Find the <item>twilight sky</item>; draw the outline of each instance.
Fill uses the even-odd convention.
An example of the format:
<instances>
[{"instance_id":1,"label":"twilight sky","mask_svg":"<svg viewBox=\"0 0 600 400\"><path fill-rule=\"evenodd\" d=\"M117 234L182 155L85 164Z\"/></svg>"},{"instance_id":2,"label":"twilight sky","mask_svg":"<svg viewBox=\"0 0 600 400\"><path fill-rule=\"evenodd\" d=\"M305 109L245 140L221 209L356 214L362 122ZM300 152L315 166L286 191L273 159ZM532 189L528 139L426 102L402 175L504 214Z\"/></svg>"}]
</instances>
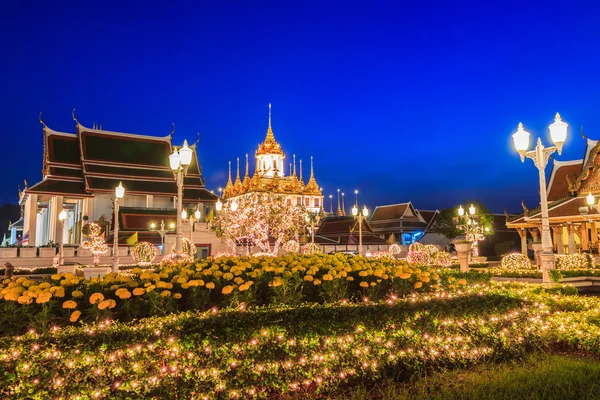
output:
<instances>
[{"instance_id":1,"label":"twilight sky","mask_svg":"<svg viewBox=\"0 0 600 400\"><path fill-rule=\"evenodd\" d=\"M359 188L360 202L374 205L412 201L418 209L441 209L471 199L479 199L495 211L520 211L521 199L531 208L539 203L537 170L531 161L521 164L510 139L520 120L532 134L550 145L548 126L557 110L571 126L561 160L580 158L585 144L578 131L582 124L588 137L600 139L600 29L600 4L596 1L472 1L337 1L218 1L160 2L94 1L60 2L12 0L0 4L0 126L3 173L0 182L0 202L17 202L17 187L26 178L31 185L41 180L42 132L37 113L41 112L50 128L74 133L71 110L76 107L78 120L87 127L100 122L106 130L165 136L176 122L175 143L195 139L197 130L202 134L199 154L208 189L226 184L227 161L253 154L267 129L267 104L273 103L273 131L290 161L293 153L305 161L305 178L311 154L315 159L316 178L327 196L339 187L348 194Z\"/></svg>"}]
</instances>

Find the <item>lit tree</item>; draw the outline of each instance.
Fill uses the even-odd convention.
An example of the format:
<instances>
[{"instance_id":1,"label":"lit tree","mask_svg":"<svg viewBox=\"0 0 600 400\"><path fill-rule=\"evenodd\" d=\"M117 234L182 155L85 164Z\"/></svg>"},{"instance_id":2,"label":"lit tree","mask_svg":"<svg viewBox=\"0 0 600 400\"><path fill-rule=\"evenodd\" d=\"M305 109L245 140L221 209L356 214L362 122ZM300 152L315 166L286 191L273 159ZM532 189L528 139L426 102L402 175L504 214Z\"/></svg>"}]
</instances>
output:
<instances>
[{"instance_id":1,"label":"lit tree","mask_svg":"<svg viewBox=\"0 0 600 400\"><path fill-rule=\"evenodd\" d=\"M88 249L92 252L93 256L93 261L94 265L98 265L99 259L100 254L104 254L108 251L108 247L105 243L104 239L101 235L101 228L98 224L94 223L89 223L84 225L82 229L82 233L87 236L87 240L82 243L82 248Z\"/></svg>"},{"instance_id":2,"label":"lit tree","mask_svg":"<svg viewBox=\"0 0 600 400\"><path fill-rule=\"evenodd\" d=\"M277 254L280 246L288 240L296 237L306 229L306 223L305 219L306 211L303 206L297 206L287 203L285 195L269 193L250 193L229 201L224 205L222 210L213 221L211 226L218 236L226 239L231 247L240 242L259 247L262 252ZM231 211L231 205L235 201L238 209Z\"/></svg>"}]
</instances>

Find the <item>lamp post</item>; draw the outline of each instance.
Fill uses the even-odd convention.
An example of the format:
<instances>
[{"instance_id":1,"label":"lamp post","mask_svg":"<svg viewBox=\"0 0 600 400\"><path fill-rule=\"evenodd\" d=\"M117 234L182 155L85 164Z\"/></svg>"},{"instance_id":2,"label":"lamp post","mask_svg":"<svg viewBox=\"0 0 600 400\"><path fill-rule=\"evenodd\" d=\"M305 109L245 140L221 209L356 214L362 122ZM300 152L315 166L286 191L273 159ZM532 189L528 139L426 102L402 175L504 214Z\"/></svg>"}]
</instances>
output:
<instances>
[{"instance_id":1,"label":"lamp post","mask_svg":"<svg viewBox=\"0 0 600 400\"><path fill-rule=\"evenodd\" d=\"M361 213L360 214L357 205L354 205L352 209L352 213L354 217L358 219L359 225L359 254L363 254L362 239L362 225L363 221L368 215L368 210L366 206L364 206Z\"/></svg>"},{"instance_id":2,"label":"lamp post","mask_svg":"<svg viewBox=\"0 0 600 400\"><path fill-rule=\"evenodd\" d=\"M119 228L119 220L118 216L120 203L121 200L124 196L125 190L120 182L118 187L115 188L114 211L114 228L113 251L113 259L112 272L118 272L119 268L118 240Z\"/></svg>"},{"instance_id":3,"label":"lamp post","mask_svg":"<svg viewBox=\"0 0 600 400\"><path fill-rule=\"evenodd\" d=\"M315 226L319 223L321 218L319 214L311 212L307 212L305 216L305 221L310 224L311 228L311 243L314 244L314 238Z\"/></svg>"},{"instance_id":4,"label":"lamp post","mask_svg":"<svg viewBox=\"0 0 600 400\"><path fill-rule=\"evenodd\" d=\"M549 269L554 269L554 257L548 215L548 206L546 188L545 170L550 155L556 151L561 155L563 145L566 139L568 124L563 121L558 113L556 113L555 120L549 127L551 138L555 145L550 147L544 147L539 137L534 150L528 151L530 140L530 133L524 130L522 123L519 123L517 132L512 135L514 145L520 156L522 162L524 162L526 157L532 159L539 172L540 195L541 199L542 239L541 267L542 273L542 278L544 283L550 283Z\"/></svg>"},{"instance_id":5,"label":"lamp post","mask_svg":"<svg viewBox=\"0 0 600 400\"><path fill-rule=\"evenodd\" d=\"M155 223L151 223L151 230L154 231L158 232L161 238L161 244L164 249L164 237L167 232L174 230L175 226L172 222L169 227L171 229L165 229L165 227L164 220L161 221L160 229L156 229L156 225Z\"/></svg>"},{"instance_id":6,"label":"lamp post","mask_svg":"<svg viewBox=\"0 0 600 400\"><path fill-rule=\"evenodd\" d=\"M185 139L182 148L178 150L175 147L173 152L169 157L169 162L175 178L177 186L177 217L181 216L182 212L182 200L183 194L184 178L187 174L188 168L192 160L193 150L189 148L186 140ZM182 230L181 221L178 220L176 226L176 233L175 254L182 254Z\"/></svg>"},{"instance_id":7,"label":"lamp post","mask_svg":"<svg viewBox=\"0 0 600 400\"><path fill-rule=\"evenodd\" d=\"M64 234L64 223L67 217L67 213L65 209L61 209L63 210L59 213L59 220L61 224L61 234L59 248L59 254L58 265L62 267L64 261L63 256Z\"/></svg>"}]
</instances>

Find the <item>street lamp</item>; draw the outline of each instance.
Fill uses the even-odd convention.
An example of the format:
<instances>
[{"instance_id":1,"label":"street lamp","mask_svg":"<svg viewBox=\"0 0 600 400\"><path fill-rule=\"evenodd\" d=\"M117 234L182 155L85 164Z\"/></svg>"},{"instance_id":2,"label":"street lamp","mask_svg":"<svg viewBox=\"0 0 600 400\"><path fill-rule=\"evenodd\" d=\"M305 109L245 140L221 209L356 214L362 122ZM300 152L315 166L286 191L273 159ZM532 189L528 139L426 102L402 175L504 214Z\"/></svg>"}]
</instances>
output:
<instances>
[{"instance_id":1,"label":"street lamp","mask_svg":"<svg viewBox=\"0 0 600 400\"><path fill-rule=\"evenodd\" d=\"M174 148L173 152L169 157L169 162L175 178L177 186L177 216L182 215L182 200L183 194L184 178L187 174L188 168L192 160L193 150L189 148L186 140L185 139L182 148L178 150ZM181 221L178 221L176 225L176 233L175 254L182 254L182 232Z\"/></svg>"},{"instance_id":2,"label":"street lamp","mask_svg":"<svg viewBox=\"0 0 600 400\"><path fill-rule=\"evenodd\" d=\"M114 227L113 250L113 259L112 272L118 272L119 268L118 240L119 226L119 221L118 217L120 201L124 196L125 190L120 181L119 185L115 188L114 211Z\"/></svg>"},{"instance_id":3,"label":"street lamp","mask_svg":"<svg viewBox=\"0 0 600 400\"><path fill-rule=\"evenodd\" d=\"M550 283L549 269L554 269L554 257L548 217L548 206L546 188L545 169L550 155L556 151L561 155L563 145L566 139L568 123L563 122L558 112L556 113L555 120L549 127L551 138L555 145L550 147L544 147L539 137L534 150L528 151L530 139L530 133L524 130L523 124L519 123L517 131L512 135L513 139L514 145L520 156L522 163L526 157L532 159L539 172L540 195L541 199L542 231L542 247L541 260L542 278L544 283Z\"/></svg>"},{"instance_id":4,"label":"street lamp","mask_svg":"<svg viewBox=\"0 0 600 400\"><path fill-rule=\"evenodd\" d=\"M238 205L236 201L235 200L233 201L232 202L230 206L232 212L233 212L237 211L238 207Z\"/></svg>"},{"instance_id":5,"label":"street lamp","mask_svg":"<svg viewBox=\"0 0 600 400\"><path fill-rule=\"evenodd\" d=\"M354 205L352 209L352 213L354 217L358 219L359 225L359 254L363 254L362 239L362 225L363 221L368 215L368 210L366 206L364 206L362 211L360 214L357 205Z\"/></svg>"},{"instance_id":6,"label":"street lamp","mask_svg":"<svg viewBox=\"0 0 600 400\"><path fill-rule=\"evenodd\" d=\"M64 261L63 256L64 233L64 223L67 217L67 213L65 209L61 209L63 210L59 213L59 220L61 224L61 233L59 249L59 256L58 265L62 267Z\"/></svg>"},{"instance_id":7,"label":"street lamp","mask_svg":"<svg viewBox=\"0 0 600 400\"><path fill-rule=\"evenodd\" d=\"M305 216L305 220L311 227L311 243L314 244L314 238L315 226L319 224L321 218L319 214L311 212L307 212Z\"/></svg>"},{"instance_id":8,"label":"street lamp","mask_svg":"<svg viewBox=\"0 0 600 400\"><path fill-rule=\"evenodd\" d=\"M161 244L164 249L164 237L167 232L174 230L175 226L176 225L172 223L169 225L169 229L165 229L165 227L164 220L161 220L161 222L160 229L156 229L156 225L155 223L151 223L151 231L155 231L160 234L161 240Z\"/></svg>"}]
</instances>

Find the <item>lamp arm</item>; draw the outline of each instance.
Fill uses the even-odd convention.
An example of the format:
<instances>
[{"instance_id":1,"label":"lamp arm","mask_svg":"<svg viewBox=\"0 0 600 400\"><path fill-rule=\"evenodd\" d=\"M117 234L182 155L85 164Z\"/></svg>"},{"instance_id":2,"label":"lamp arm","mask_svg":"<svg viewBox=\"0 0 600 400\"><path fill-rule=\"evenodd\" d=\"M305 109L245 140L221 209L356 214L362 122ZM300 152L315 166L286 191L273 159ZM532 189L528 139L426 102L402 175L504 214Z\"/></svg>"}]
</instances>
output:
<instances>
[{"instance_id":1,"label":"lamp arm","mask_svg":"<svg viewBox=\"0 0 600 400\"><path fill-rule=\"evenodd\" d=\"M540 138L539 138L535 149L532 150L525 153L525 157L532 159L536 167L540 170L545 169L551 155L558 150L556 146L544 147L542 143Z\"/></svg>"}]
</instances>

